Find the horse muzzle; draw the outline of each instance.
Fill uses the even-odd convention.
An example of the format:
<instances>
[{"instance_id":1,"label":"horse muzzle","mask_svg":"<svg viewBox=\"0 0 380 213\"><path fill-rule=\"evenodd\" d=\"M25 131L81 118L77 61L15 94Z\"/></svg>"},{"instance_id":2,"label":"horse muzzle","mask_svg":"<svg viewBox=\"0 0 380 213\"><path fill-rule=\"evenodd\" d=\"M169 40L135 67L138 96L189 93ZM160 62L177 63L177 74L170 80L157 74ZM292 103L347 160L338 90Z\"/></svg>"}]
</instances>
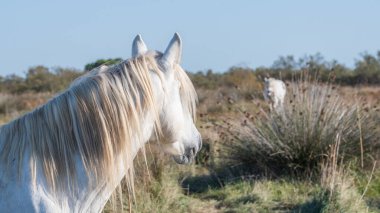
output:
<instances>
[{"instance_id":1,"label":"horse muzzle","mask_svg":"<svg viewBox=\"0 0 380 213\"><path fill-rule=\"evenodd\" d=\"M197 139L198 140L197 145L193 147L189 147L185 149L185 151L184 155L177 155L173 156L174 161L179 164L187 164L191 163L194 159L196 155L200 150L202 147L202 140L200 134Z\"/></svg>"}]
</instances>

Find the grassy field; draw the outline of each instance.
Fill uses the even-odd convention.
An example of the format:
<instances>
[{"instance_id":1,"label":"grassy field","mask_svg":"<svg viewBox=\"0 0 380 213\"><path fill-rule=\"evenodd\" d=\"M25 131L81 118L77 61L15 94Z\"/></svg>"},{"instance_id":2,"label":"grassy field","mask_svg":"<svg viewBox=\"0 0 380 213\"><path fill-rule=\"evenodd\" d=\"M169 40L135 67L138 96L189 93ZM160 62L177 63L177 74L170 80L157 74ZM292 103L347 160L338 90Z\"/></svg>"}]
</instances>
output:
<instances>
[{"instance_id":1,"label":"grassy field","mask_svg":"<svg viewBox=\"0 0 380 213\"><path fill-rule=\"evenodd\" d=\"M287 82L288 91L284 114L272 114L263 100L261 92L262 84L253 77L253 79L237 78L222 87L197 88L199 99L197 126L202 134L204 145L195 162L190 166L177 165L167 156L148 146L148 169L140 155L135 161L136 171L136 202L130 206L130 199L126 197L122 198L124 211L147 212L330 212L380 212L380 87L340 87L336 85L305 81ZM16 95L0 94L0 121L4 123L40 105L53 95L49 93L30 93ZM103 211L112 212L112 207L109 203Z\"/></svg>"}]
</instances>

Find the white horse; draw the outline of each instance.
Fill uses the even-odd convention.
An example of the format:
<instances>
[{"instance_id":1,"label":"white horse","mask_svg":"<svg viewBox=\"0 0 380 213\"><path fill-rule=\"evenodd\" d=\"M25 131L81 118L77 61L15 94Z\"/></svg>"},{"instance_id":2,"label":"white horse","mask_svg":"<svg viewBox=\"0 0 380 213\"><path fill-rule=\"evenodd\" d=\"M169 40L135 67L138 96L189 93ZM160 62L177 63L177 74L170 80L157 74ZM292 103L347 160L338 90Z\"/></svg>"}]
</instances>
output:
<instances>
[{"instance_id":1,"label":"white horse","mask_svg":"<svg viewBox=\"0 0 380 213\"><path fill-rule=\"evenodd\" d=\"M126 177L130 191L133 195L133 160L137 152L151 139L165 139L160 143L164 151L172 155L177 163L184 164L190 163L201 147L201 137L194 124L195 114L196 95L193 85L180 65L182 45L179 35L175 34L165 52L149 51L139 35L134 39L132 51L134 57L111 67L100 67L79 78L66 90L42 106L0 128L0 212L100 212L121 180Z\"/></svg>"},{"instance_id":2,"label":"white horse","mask_svg":"<svg viewBox=\"0 0 380 213\"><path fill-rule=\"evenodd\" d=\"M269 103L271 111L275 109L277 113L278 112L283 108L283 105L286 93L286 86L284 82L280 80L272 78L265 78L264 81L264 92L263 90L264 99Z\"/></svg>"}]
</instances>

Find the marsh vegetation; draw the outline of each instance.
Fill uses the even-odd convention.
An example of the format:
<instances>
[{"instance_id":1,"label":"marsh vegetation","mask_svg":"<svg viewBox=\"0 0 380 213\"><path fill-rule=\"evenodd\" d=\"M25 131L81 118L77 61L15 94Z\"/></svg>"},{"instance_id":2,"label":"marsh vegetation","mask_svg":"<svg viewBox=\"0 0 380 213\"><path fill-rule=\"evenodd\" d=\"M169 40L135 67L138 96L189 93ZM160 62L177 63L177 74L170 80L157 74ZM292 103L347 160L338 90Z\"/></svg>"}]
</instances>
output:
<instances>
[{"instance_id":1,"label":"marsh vegetation","mask_svg":"<svg viewBox=\"0 0 380 213\"><path fill-rule=\"evenodd\" d=\"M189 73L199 95L197 126L202 134L204 146L192 165L188 166L177 165L174 161L154 148L147 145L146 150L148 158L146 162L140 155L135 159L136 173L136 199L116 197L116 205L122 205L125 211L148 212L380 212L380 65L380 56L364 55L353 70L336 63L328 63L309 56L308 63L288 57L284 57L275 62L273 68L259 68L255 70L235 67L224 73L207 72ZM33 67L24 78L13 76L1 78L0 87L0 120L4 123L44 103L57 92L65 88L70 81L81 74L79 70L60 69L50 70L43 67ZM263 78L268 74L286 81L287 89L283 112L270 112L268 104L263 100L262 92ZM111 205L107 205L104 211L109 213L113 209Z\"/></svg>"}]
</instances>

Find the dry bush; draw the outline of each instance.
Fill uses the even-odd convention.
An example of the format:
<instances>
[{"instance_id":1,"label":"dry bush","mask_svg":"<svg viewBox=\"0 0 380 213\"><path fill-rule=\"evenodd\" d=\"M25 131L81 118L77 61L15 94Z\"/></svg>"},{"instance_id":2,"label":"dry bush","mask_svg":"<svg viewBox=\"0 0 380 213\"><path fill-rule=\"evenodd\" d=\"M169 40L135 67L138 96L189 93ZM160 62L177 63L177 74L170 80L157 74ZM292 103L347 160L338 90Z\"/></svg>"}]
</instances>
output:
<instances>
[{"instance_id":1,"label":"dry bush","mask_svg":"<svg viewBox=\"0 0 380 213\"><path fill-rule=\"evenodd\" d=\"M255 74L252 70L240 68L231 68L228 72L223 75L223 85L230 89L224 91L225 93L229 92L231 88L235 88L237 92L234 93L248 100L252 98L252 94L256 91L262 91L262 85L260 81L259 82Z\"/></svg>"},{"instance_id":2,"label":"dry bush","mask_svg":"<svg viewBox=\"0 0 380 213\"><path fill-rule=\"evenodd\" d=\"M39 106L45 103L52 95L51 93L31 93L15 94L11 94L1 93L0 96L0 122L3 123L8 122L8 121L17 117L26 112L30 111Z\"/></svg>"},{"instance_id":3,"label":"dry bush","mask_svg":"<svg viewBox=\"0 0 380 213\"><path fill-rule=\"evenodd\" d=\"M321 163L326 159L331 147L335 142L335 138L338 133L341 137L340 154L347 161L358 160L362 166L368 165L379 150L378 134L375 130L380 122L374 115L376 111L369 109L364 110L358 100L350 102L342 98L337 91L335 86L331 84L321 84L315 81L309 81L308 75L288 85L286 101L283 110L278 113L274 112L270 113L262 109L260 115L252 115L246 111L242 111L243 115L237 123L235 119L226 119L224 123L217 123L221 137L220 161L223 165L227 164L231 166L240 168L239 170L246 173L265 174L269 176L292 175L301 177L305 175L319 174Z\"/></svg>"}]
</instances>

